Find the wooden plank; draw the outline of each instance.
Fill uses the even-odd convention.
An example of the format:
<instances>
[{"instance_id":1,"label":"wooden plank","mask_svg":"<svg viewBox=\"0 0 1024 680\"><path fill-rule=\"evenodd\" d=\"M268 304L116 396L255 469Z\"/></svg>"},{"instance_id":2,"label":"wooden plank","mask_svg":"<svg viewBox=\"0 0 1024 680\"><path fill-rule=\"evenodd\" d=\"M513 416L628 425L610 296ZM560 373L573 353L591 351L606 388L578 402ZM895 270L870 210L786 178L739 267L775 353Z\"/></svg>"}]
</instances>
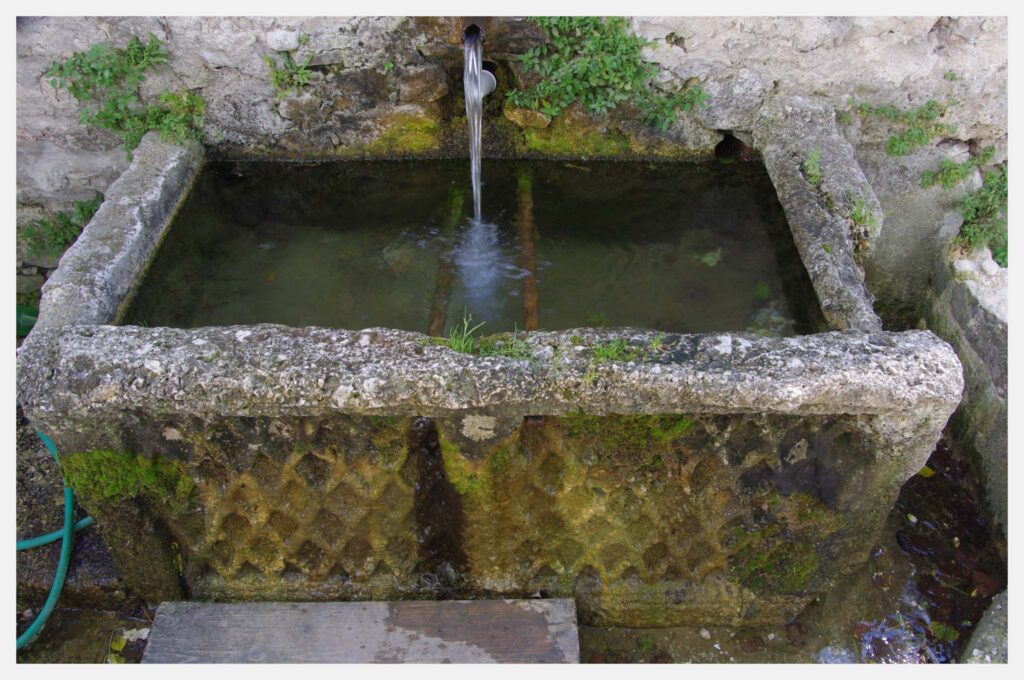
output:
<instances>
[{"instance_id":1,"label":"wooden plank","mask_svg":"<svg viewBox=\"0 0 1024 680\"><path fill-rule=\"evenodd\" d=\"M268 602L239 603L165 602L159 606L144 655L143 663L579 663L579 647L575 605L572 599L290 603Z\"/></svg>"}]
</instances>

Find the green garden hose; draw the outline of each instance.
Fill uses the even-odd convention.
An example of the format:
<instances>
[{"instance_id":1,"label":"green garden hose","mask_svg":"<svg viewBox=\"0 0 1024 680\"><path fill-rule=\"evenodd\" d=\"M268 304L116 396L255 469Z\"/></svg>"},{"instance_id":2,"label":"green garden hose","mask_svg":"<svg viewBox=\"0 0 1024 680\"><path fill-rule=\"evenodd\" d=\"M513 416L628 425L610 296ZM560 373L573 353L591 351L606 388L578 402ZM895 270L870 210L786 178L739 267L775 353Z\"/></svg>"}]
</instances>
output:
<instances>
[{"instance_id":1,"label":"green garden hose","mask_svg":"<svg viewBox=\"0 0 1024 680\"><path fill-rule=\"evenodd\" d=\"M60 540L63 536L63 529L52 532L27 539L17 541L17 551L21 551L41 546ZM93 524L93 518L89 516L78 521L74 526L74 533L80 531Z\"/></svg>"},{"instance_id":2,"label":"green garden hose","mask_svg":"<svg viewBox=\"0 0 1024 680\"><path fill-rule=\"evenodd\" d=\"M92 523L92 518L88 517L75 524L74 519L74 491L64 482L64 525L61 531L23 540L16 543L19 550L46 544L58 540L62 540L60 559L49 594L41 610L28 628L17 638L16 649L22 649L37 636L48 619L56 605L63 587L70 563L74 531L87 527ZM35 430L59 466L60 462L58 453L52 440L41 432Z\"/></svg>"}]
</instances>

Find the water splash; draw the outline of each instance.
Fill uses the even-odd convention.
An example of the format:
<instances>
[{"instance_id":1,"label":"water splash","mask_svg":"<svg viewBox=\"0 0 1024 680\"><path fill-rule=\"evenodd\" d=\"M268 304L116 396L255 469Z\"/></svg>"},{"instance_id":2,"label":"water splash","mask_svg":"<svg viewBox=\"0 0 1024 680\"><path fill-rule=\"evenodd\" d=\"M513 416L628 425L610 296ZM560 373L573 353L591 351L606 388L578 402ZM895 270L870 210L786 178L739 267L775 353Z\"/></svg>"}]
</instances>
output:
<instances>
[{"instance_id":1,"label":"water splash","mask_svg":"<svg viewBox=\"0 0 1024 680\"><path fill-rule=\"evenodd\" d=\"M512 250L502 246L498 225L473 219L469 221L468 227L462 234L452 254L461 280L466 304L475 317L493 324L502 318L502 309L510 287L507 282L519 280L530 273L514 264Z\"/></svg>"},{"instance_id":2,"label":"water splash","mask_svg":"<svg viewBox=\"0 0 1024 680\"><path fill-rule=\"evenodd\" d=\"M479 30L467 30L464 37L464 94L469 133L469 142L474 214L475 221L480 222L482 218L481 209L481 182L482 108L483 92L481 80L482 58L482 35Z\"/></svg>"}]
</instances>

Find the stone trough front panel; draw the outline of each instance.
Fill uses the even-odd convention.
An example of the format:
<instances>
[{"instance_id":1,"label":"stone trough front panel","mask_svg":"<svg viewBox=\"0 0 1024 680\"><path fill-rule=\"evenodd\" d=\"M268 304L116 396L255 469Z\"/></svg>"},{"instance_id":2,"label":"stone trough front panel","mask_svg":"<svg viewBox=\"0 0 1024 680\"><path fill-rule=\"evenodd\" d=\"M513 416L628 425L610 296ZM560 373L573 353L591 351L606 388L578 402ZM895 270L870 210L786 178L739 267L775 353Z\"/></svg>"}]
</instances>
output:
<instances>
[{"instance_id":1,"label":"stone trough front panel","mask_svg":"<svg viewBox=\"0 0 1024 680\"><path fill-rule=\"evenodd\" d=\"M928 332L829 333L784 340L738 335L687 336L628 331L526 333L533 359L471 356L433 345L420 334L377 329L356 332L264 326L190 329L72 326L34 331L19 353L20 398L30 418L65 451L65 472L106 538L130 588L149 599L375 599L542 595L575 597L584 623L635 626L783 623L863 560L903 482L923 465L963 388L960 367L951 349ZM615 338L626 338L634 359L610 363L597 360L593 347Z\"/></svg>"}]
</instances>

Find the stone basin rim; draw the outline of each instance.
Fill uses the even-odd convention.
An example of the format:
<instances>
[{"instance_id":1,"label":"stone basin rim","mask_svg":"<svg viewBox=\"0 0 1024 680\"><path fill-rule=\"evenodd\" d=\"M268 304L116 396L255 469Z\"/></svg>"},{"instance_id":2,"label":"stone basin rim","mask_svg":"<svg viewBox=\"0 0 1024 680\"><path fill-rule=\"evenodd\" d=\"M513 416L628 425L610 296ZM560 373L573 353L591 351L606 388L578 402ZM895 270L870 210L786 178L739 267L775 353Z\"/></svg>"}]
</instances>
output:
<instances>
[{"instance_id":1,"label":"stone basin rim","mask_svg":"<svg viewBox=\"0 0 1024 680\"><path fill-rule=\"evenodd\" d=\"M948 413L957 406L964 386L961 365L951 347L928 331L881 332L837 331L784 338L766 338L744 333L668 334L638 329L578 329L519 333L519 337L534 351L534 359L468 355L432 343L421 333L382 328L355 331L264 324L183 329L78 324L37 330L24 343L18 355L19 399L41 426L61 427L54 419L140 409L151 413L214 416L314 416L334 413L439 417L480 412L503 416L591 414L744 413L885 415L923 407ZM593 345L624 338L633 351L645 354L628 361L598 362L593 358Z\"/></svg>"}]
</instances>

